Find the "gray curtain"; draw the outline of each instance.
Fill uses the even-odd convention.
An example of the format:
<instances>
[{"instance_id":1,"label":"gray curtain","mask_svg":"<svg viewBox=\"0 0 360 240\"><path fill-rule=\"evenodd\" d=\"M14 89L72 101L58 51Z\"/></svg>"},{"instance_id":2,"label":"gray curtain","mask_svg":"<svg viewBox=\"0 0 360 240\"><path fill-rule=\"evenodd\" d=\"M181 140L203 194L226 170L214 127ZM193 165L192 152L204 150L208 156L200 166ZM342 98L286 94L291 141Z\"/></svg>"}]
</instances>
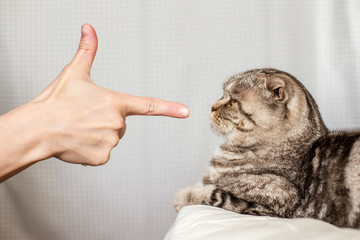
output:
<instances>
[{"instance_id":1,"label":"gray curtain","mask_svg":"<svg viewBox=\"0 0 360 240\"><path fill-rule=\"evenodd\" d=\"M211 105L222 95L221 86L223 81L234 73L254 68L273 67L292 73L308 88L317 101L326 124L331 129L346 129L360 126L360 1L305 0L299 1L247 1L163 0L150 1L142 0L123 1L117 0L60 0L54 1L0 0L0 110L1 114L32 99L46 87L72 58L77 48L82 23L90 23L96 28L99 40L99 47L92 73L93 80L101 86L135 95L150 96L182 102L188 105L191 111L191 117L185 120L155 117L131 117L127 119L127 133L114 150L108 164L98 167L86 167L67 164L55 159L40 162L0 185L0 239L62 239L66 240L131 239L162 239L176 216L172 206L172 198L177 189L198 182L205 171L214 149L222 141L210 132L208 119Z\"/></svg>"}]
</instances>

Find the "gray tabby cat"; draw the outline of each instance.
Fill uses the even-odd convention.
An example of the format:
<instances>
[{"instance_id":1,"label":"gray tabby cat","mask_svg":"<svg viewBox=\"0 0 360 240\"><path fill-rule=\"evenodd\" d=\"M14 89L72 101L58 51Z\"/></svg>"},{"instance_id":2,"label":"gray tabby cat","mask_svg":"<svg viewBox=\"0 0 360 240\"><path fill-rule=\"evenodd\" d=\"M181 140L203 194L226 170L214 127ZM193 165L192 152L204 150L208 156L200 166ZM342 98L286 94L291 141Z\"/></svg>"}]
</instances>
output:
<instances>
[{"instance_id":1,"label":"gray tabby cat","mask_svg":"<svg viewBox=\"0 0 360 240\"><path fill-rule=\"evenodd\" d=\"M175 210L179 211L184 205L203 204L222 208L239 213L255 215L264 215L288 218L299 217L309 217L323 220L341 227L360 227L360 132L329 132L321 117L316 103L310 94L299 81L290 74L274 69L255 69L233 76L223 84L224 96L212 106L211 129L226 140L213 155L208 174L203 177L203 187L188 187L177 192L174 199Z\"/></svg>"}]
</instances>

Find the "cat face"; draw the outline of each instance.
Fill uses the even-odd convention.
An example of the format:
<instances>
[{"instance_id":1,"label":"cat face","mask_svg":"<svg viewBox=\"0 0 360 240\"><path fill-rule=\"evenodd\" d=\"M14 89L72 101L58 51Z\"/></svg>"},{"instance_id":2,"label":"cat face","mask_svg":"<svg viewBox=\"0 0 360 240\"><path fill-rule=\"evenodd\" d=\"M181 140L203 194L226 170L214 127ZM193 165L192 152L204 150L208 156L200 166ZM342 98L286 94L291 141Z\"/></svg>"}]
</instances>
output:
<instances>
[{"instance_id":1,"label":"cat face","mask_svg":"<svg viewBox=\"0 0 360 240\"><path fill-rule=\"evenodd\" d=\"M307 104L306 95L302 86L292 76L280 71L273 69L258 69L245 72L232 77L224 83L223 90L223 96L212 106L211 121L211 129L217 134L223 137L232 144L244 146L251 146L269 141L276 141L293 132L296 132L295 128L302 130L306 129L309 125L309 108Z\"/></svg>"}]
</instances>

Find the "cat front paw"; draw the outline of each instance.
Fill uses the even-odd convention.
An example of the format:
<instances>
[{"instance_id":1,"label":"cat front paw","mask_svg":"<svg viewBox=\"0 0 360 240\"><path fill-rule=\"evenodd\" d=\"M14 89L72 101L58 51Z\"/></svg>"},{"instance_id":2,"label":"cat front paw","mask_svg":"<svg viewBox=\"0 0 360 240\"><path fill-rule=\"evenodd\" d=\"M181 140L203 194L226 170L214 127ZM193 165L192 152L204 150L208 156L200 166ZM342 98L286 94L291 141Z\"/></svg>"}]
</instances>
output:
<instances>
[{"instance_id":1,"label":"cat front paw","mask_svg":"<svg viewBox=\"0 0 360 240\"><path fill-rule=\"evenodd\" d=\"M196 188L194 187L186 187L188 188L181 189L175 194L173 203L176 211L179 212L182 207L190 205L200 204L202 202L199 202L197 198L195 196Z\"/></svg>"},{"instance_id":2,"label":"cat front paw","mask_svg":"<svg viewBox=\"0 0 360 240\"><path fill-rule=\"evenodd\" d=\"M195 187L189 187L182 189L181 189L175 194L174 201L174 206L176 211L179 212L182 207L190 205L197 205L202 204L210 197L212 192L216 187L213 185L205 185L207 186Z\"/></svg>"}]
</instances>

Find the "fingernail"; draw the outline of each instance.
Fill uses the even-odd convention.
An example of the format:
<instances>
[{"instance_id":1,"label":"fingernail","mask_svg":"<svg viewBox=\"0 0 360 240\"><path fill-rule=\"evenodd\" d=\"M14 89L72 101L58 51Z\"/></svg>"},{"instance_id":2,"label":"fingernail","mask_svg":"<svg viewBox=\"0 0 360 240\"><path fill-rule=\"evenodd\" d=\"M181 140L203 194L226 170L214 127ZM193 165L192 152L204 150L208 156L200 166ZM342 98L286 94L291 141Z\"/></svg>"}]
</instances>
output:
<instances>
[{"instance_id":1,"label":"fingernail","mask_svg":"<svg viewBox=\"0 0 360 240\"><path fill-rule=\"evenodd\" d=\"M89 33L89 27L85 24L84 24L81 29L82 34L85 35Z\"/></svg>"},{"instance_id":2,"label":"fingernail","mask_svg":"<svg viewBox=\"0 0 360 240\"><path fill-rule=\"evenodd\" d=\"M189 115L189 111L188 108L184 107L183 107L179 109L179 114L183 117L187 117Z\"/></svg>"}]
</instances>

